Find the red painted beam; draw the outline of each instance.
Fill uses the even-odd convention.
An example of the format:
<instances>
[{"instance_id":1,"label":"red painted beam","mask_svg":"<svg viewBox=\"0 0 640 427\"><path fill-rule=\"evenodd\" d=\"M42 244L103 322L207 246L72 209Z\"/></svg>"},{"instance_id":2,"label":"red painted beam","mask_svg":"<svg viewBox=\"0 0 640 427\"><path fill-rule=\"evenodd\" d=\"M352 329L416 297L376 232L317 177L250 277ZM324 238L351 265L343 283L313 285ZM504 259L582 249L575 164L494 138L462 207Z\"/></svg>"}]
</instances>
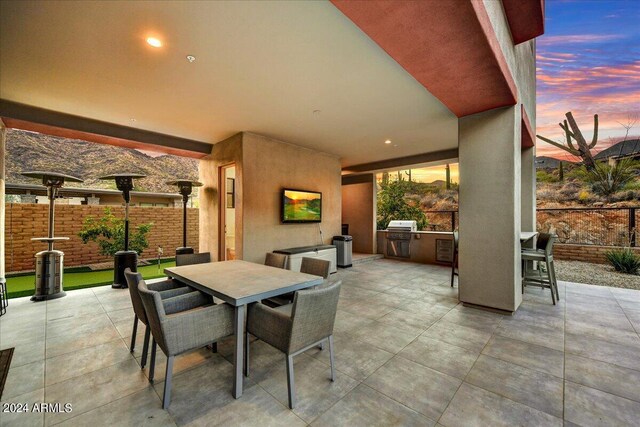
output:
<instances>
[{"instance_id":1,"label":"red painted beam","mask_svg":"<svg viewBox=\"0 0 640 427\"><path fill-rule=\"evenodd\" d=\"M330 0L339 9L429 91L459 117L517 103L517 92L515 84L482 1L442 0L404 1L380 0L362 1Z\"/></svg>"},{"instance_id":2,"label":"red painted beam","mask_svg":"<svg viewBox=\"0 0 640 427\"><path fill-rule=\"evenodd\" d=\"M544 34L544 9L545 5L544 0L503 0L503 6L509 25L513 41L515 45L527 41Z\"/></svg>"},{"instance_id":3,"label":"red painted beam","mask_svg":"<svg viewBox=\"0 0 640 427\"><path fill-rule=\"evenodd\" d=\"M532 148L535 144L535 139L532 127L524 106L521 103L521 148Z\"/></svg>"}]
</instances>

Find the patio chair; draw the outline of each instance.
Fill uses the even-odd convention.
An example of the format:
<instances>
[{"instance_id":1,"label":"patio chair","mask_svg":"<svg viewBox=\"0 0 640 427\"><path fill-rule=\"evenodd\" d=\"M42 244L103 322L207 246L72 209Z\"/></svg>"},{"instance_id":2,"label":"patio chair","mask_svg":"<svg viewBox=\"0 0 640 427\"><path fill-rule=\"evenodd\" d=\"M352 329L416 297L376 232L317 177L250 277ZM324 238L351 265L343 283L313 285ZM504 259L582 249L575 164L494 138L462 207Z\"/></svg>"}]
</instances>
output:
<instances>
[{"instance_id":1,"label":"patio chair","mask_svg":"<svg viewBox=\"0 0 640 427\"><path fill-rule=\"evenodd\" d=\"M155 350L157 344L167 357L162 409L168 408L170 401L172 373L175 356L217 341L234 333L234 310L229 304L209 305L204 306L196 301L173 299L169 302L163 301L159 292L149 289L144 280L140 280L138 287L141 299L147 314L153 337L152 354L150 369L150 380L153 379L155 367Z\"/></svg>"},{"instance_id":2,"label":"patio chair","mask_svg":"<svg viewBox=\"0 0 640 427\"><path fill-rule=\"evenodd\" d=\"M524 249L520 252L523 265L523 269L522 292L524 293L524 287L527 285L537 286L550 289L553 305L560 299L559 295L554 263L553 258L553 246L557 236L546 233L540 233L538 236L535 250L529 249ZM529 265L532 261L536 261L540 263L544 262L546 267L544 274L539 264L537 270L529 269Z\"/></svg>"},{"instance_id":3,"label":"patio chair","mask_svg":"<svg viewBox=\"0 0 640 427\"><path fill-rule=\"evenodd\" d=\"M302 257L300 271L302 273L310 274L323 277L326 281L330 274L330 261L312 258ZM264 302L271 307L276 307L291 304L294 298L294 292L289 293L270 298Z\"/></svg>"},{"instance_id":4,"label":"patio chair","mask_svg":"<svg viewBox=\"0 0 640 427\"><path fill-rule=\"evenodd\" d=\"M134 353L138 322L139 320L145 327L145 331L141 361L141 369L144 369L146 364L151 330L149 328L147 317L138 290L138 285L142 279L141 273L132 272L128 267L124 272L133 306L134 312L134 320L130 348L130 352ZM172 280L165 280L160 282L147 285L149 288L159 293L162 300L166 301L172 298L187 295L188 298L203 303L210 303L210 300L199 292L180 283Z\"/></svg>"},{"instance_id":5,"label":"patio chair","mask_svg":"<svg viewBox=\"0 0 640 427\"><path fill-rule=\"evenodd\" d=\"M278 268L285 269L287 260L287 255L270 252L266 254L264 265Z\"/></svg>"},{"instance_id":6,"label":"patio chair","mask_svg":"<svg viewBox=\"0 0 640 427\"><path fill-rule=\"evenodd\" d=\"M176 266L192 265L194 264L211 263L211 254L208 252L202 252L204 253L192 254L176 254Z\"/></svg>"},{"instance_id":7,"label":"patio chair","mask_svg":"<svg viewBox=\"0 0 640 427\"><path fill-rule=\"evenodd\" d=\"M335 381L335 371L333 337L333 332L341 284L341 280L315 289L296 291L290 315L281 308L272 308L260 303L256 303L249 306L247 317L247 333L245 339L246 354L245 363L245 375L249 377L249 359L250 351L249 334L253 335L279 350L285 353L288 385L288 402L291 409L295 408L296 400L293 365L293 357L323 343L328 339L331 371L331 381Z\"/></svg>"},{"instance_id":8,"label":"patio chair","mask_svg":"<svg viewBox=\"0 0 640 427\"><path fill-rule=\"evenodd\" d=\"M458 271L457 265L458 263L458 250L459 234L457 230L453 230L453 258L452 262L451 281L451 287L454 287L454 276L459 276Z\"/></svg>"}]
</instances>

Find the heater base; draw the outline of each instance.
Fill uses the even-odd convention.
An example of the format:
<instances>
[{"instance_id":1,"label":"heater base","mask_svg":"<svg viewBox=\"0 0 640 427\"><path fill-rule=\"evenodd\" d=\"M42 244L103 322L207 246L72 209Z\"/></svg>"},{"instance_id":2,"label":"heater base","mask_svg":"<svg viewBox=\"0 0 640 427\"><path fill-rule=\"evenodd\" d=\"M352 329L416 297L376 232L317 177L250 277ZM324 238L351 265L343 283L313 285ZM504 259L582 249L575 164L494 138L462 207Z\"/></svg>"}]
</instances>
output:
<instances>
[{"instance_id":1,"label":"heater base","mask_svg":"<svg viewBox=\"0 0 640 427\"><path fill-rule=\"evenodd\" d=\"M180 247L176 249L176 255L185 254L194 254L194 249L191 247Z\"/></svg>"},{"instance_id":2,"label":"heater base","mask_svg":"<svg viewBox=\"0 0 640 427\"><path fill-rule=\"evenodd\" d=\"M117 289L128 288L124 272L125 268L130 268L132 272L137 272L137 253L134 251L118 251L114 256L114 281L111 288Z\"/></svg>"}]
</instances>

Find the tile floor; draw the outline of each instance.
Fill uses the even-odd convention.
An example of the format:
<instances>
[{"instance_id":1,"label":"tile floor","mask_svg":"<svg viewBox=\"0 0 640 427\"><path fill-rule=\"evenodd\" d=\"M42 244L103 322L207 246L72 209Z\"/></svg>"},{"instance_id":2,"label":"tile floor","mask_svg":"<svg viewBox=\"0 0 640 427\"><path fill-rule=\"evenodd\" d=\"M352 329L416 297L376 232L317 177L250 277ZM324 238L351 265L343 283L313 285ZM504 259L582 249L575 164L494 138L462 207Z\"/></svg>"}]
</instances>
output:
<instances>
[{"instance_id":1,"label":"tile floor","mask_svg":"<svg viewBox=\"0 0 640 427\"><path fill-rule=\"evenodd\" d=\"M252 343L251 377L246 380L245 393L239 401L230 397L232 340L221 342L218 355L202 349L179 357L175 364L172 402L168 412L160 409L165 357L159 355L155 385L151 386L139 365L142 331L133 355L128 351L133 316L128 291L103 287L69 292L66 298L33 304L27 299L11 300L7 316L0 317L0 348L16 347L2 401L17 403L47 402L72 403L72 413L0 414L1 426L81 425L261 425L337 425L360 426L383 425L455 426L544 425L638 425L640 414L640 292L561 282L559 305L553 307L547 290L527 289L522 306L514 316L504 316L458 305L456 289L449 288L448 268L381 260L375 260L338 273L343 285L335 329L337 381L330 383L327 351L311 350L295 359L295 377L299 403L294 411L288 410L284 356L259 340Z\"/></svg>"}]
</instances>

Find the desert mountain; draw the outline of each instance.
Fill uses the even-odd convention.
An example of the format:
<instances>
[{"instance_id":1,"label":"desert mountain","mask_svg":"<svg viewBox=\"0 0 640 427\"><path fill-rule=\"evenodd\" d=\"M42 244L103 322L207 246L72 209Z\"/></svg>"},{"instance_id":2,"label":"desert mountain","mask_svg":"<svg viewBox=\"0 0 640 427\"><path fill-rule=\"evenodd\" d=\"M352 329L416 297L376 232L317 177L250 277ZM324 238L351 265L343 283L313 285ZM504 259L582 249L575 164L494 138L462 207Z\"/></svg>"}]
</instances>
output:
<instances>
[{"instance_id":1,"label":"desert mountain","mask_svg":"<svg viewBox=\"0 0 640 427\"><path fill-rule=\"evenodd\" d=\"M115 182L98 180L100 176L118 173L132 172L147 175L146 178L134 181L137 191L162 192L176 192L176 188L165 184L166 181L178 178L198 179L198 160L170 155L150 156L138 150L70 139L11 129L7 132L6 165L6 179L8 183L36 184L37 181L20 175L21 171L37 170L54 171L64 173L84 179L85 183L73 185L88 188L115 189Z\"/></svg>"}]
</instances>

